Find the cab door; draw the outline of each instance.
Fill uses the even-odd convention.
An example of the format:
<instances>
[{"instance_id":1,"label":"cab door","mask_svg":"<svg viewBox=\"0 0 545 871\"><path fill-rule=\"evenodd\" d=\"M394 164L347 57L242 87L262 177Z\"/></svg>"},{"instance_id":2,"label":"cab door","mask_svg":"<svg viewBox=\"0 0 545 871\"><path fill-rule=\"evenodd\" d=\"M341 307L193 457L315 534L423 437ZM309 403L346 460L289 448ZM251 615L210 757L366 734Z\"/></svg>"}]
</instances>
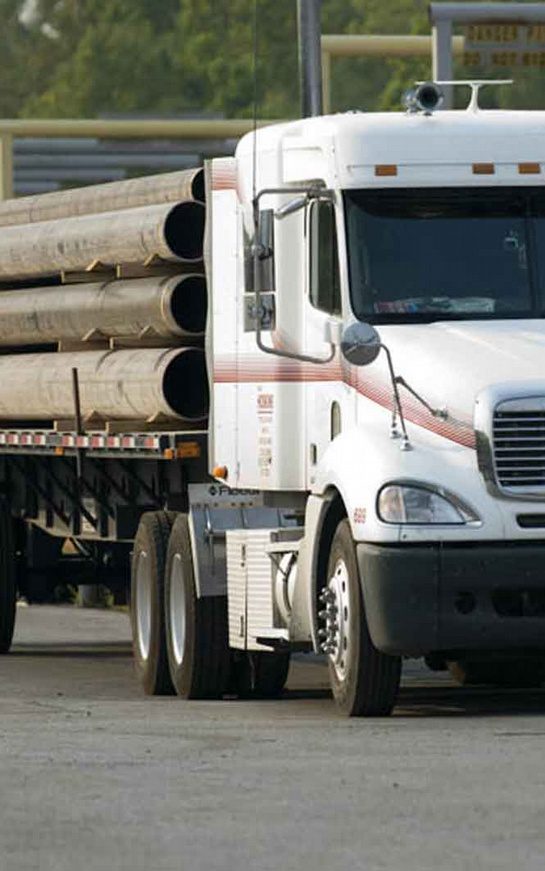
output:
<instances>
[{"instance_id":1,"label":"cab door","mask_svg":"<svg viewBox=\"0 0 545 871\"><path fill-rule=\"evenodd\" d=\"M326 359L331 351L331 338L340 334L343 317L335 205L331 202L318 200L310 204L307 216L307 283L305 305L305 353ZM339 347L330 362L319 364L309 364L306 370L306 431L307 487L312 487L317 467L329 445L355 418L355 401L350 388L343 381Z\"/></svg>"}]
</instances>

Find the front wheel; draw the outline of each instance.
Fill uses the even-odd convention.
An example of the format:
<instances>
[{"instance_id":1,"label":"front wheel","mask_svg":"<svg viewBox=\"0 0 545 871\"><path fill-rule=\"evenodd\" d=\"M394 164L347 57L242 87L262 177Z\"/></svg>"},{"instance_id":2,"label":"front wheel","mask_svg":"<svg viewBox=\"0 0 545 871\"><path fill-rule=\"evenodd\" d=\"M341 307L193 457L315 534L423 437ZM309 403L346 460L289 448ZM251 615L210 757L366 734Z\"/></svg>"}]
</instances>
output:
<instances>
[{"instance_id":1,"label":"front wheel","mask_svg":"<svg viewBox=\"0 0 545 871\"><path fill-rule=\"evenodd\" d=\"M331 687L337 705L347 716L384 716L390 714L395 703L399 687L401 668L401 657L386 655L377 650L372 642L367 625L355 549L348 520L344 519L339 523L332 542L327 573L327 584L320 596L325 608L321 613L322 625L323 649L327 653Z\"/></svg>"}]
</instances>

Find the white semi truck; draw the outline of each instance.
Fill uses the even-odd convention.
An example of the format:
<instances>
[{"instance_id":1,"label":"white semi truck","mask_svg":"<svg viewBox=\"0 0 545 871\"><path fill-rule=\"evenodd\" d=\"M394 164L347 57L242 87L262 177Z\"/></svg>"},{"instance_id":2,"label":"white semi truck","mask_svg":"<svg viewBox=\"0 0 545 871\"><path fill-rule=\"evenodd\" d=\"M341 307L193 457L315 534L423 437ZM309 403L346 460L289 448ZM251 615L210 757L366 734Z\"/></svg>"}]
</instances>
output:
<instances>
[{"instance_id":1,"label":"white semi truck","mask_svg":"<svg viewBox=\"0 0 545 871\"><path fill-rule=\"evenodd\" d=\"M307 649L327 653L333 695L348 714L389 713L398 689L401 658L424 656L433 668L448 664L462 681L519 685L539 684L544 676L545 586L542 579L545 481L545 328L545 196L543 189L545 114L537 112L479 111L475 91L467 111L432 111L440 96L432 86L422 86L413 98L412 110L404 114L347 113L271 127L241 141L234 159L213 162L210 168L209 273L212 307L207 346L213 398L209 467L231 487L259 492L265 503L289 511L298 524L293 528L227 530L225 576L230 647L249 651ZM167 635L175 639L181 609L173 596L167 599ZM178 589L167 572L167 590ZM258 257L252 273L252 244ZM262 326L251 319L257 309Z\"/></svg>"},{"instance_id":2,"label":"white semi truck","mask_svg":"<svg viewBox=\"0 0 545 871\"><path fill-rule=\"evenodd\" d=\"M1 577L0 641L4 652L10 648L17 585L22 593L33 572L56 577L65 563L67 578L123 580L132 562L132 617L136 668L146 693L176 692L184 698L218 698L228 693L278 695L285 683L291 651L326 654L334 699L347 715L387 715L395 703L403 657L424 657L432 669L449 667L462 682L537 686L544 678L545 648L545 326L545 113L479 110L474 99L467 110L434 112L438 88L420 87L406 113L347 113L274 125L242 138L234 156L206 164L205 276L185 262L180 279L160 277L161 294L150 291L154 281L122 263L135 257L125 242L118 263L104 263L113 238L95 240L97 253L86 276L117 267L97 301L95 284L55 284L46 245L75 207L62 193L36 198L29 212L23 200L0 206L0 251L9 265L29 232L41 247L33 280L26 266L4 266L13 290L0 295L3 344L23 346L23 355L4 351L0 389ZM160 258L148 257L141 271L198 259L203 216L191 211L167 213ZM90 218L75 216L66 243L50 255L77 268L78 226L88 234ZM205 278L209 303L204 340L211 408L204 425L207 387L200 348ZM140 204L130 212L140 240L146 208ZM197 201L202 180L194 174L183 196ZM200 326L181 323L199 298ZM98 203L105 188L86 194L102 228ZM110 210L102 221L114 230L118 220ZM164 296L180 284L190 296ZM26 346L45 342L40 356ZM29 421L20 422L28 395ZM50 348L56 330L62 342Z\"/></svg>"}]
</instances>

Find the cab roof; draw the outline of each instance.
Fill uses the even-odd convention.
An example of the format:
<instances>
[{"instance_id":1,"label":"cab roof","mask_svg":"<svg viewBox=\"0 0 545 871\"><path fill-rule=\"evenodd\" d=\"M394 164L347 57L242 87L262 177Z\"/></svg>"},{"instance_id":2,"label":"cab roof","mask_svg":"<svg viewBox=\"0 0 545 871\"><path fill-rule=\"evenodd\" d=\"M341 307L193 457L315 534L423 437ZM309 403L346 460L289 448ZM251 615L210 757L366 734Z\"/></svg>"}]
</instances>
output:
<instances>
[{"instance_id":1,"label":"cab roof","mask_svg":"<svg viewBox=\"0 0 545 871\"><path fill-rule=\"evenodd\" d=\"M341 187L429 184L541 184L545 175L545 111L477 110L436 111L431 114L393 112L389 113L350 112L293 121L260 128L257 133L257 147L259 164L268 155L281 155L285 162L283 182L300 177L324 177L328 184ZM251 156L253 145L253 132L242 138L237 150L237 158L244 160ZM395 167L389 175L377 175L377 166ZM320 161L323 171L316 175Z\"/></svg>"}]
</instances>

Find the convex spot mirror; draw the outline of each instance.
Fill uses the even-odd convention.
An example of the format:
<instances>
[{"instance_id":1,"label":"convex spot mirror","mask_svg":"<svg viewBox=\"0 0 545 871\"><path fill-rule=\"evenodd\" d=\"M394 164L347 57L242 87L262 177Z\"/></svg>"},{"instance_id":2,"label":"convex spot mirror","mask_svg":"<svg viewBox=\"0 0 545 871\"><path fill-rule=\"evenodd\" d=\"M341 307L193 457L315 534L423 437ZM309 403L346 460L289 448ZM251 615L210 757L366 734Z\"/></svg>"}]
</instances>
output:
<instances>
[{"instance_id":1,"label":"convex spot mirror","mask_svg":"<svg viewBox=\"0 0 545 871\"><path fill-rule=\"evenodd\" d=\"M346 360L351 364L357 366L365 366L371 364L376 359L380 352L382 346L379 334L372 325L362 322L354 322L344 329L341 339L341 351Z\"/></svg>"}]
</instances>

